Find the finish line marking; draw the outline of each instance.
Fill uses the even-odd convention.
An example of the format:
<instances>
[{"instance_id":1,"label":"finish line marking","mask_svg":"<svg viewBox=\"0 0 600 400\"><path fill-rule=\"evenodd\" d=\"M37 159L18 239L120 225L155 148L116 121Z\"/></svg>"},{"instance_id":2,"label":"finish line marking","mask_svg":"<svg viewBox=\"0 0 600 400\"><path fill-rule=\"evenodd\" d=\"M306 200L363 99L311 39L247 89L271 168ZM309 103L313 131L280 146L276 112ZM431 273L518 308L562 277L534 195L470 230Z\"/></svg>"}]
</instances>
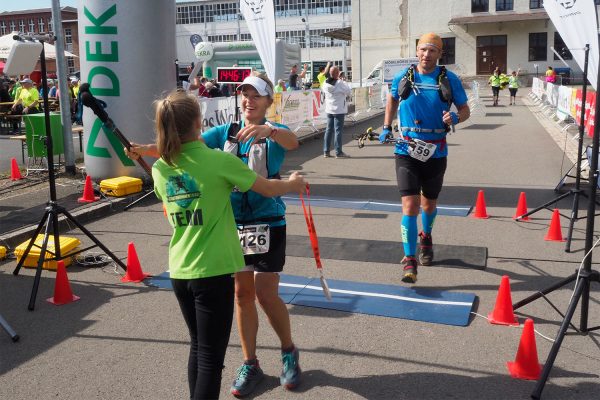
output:
<instances>
[{"instance_id":1,"label":"finish line marking","mask_svg":"<svg viewBox=\"0 0 600 400\"><path fill-rule=\"evenodd\" d=\"M377 293L353 291L329 288L330 292L335 293L348 294L360 296L384 298L403 301L432 304L458 306L466 306L471 307L473 302L457 302L437 300L421 299L413 298L409 297ZM284 283L279 283L279 286L299 288L303 288L313 290L322 291L323 289L319 286L318 286Z\"/></svg>"}]
</instances>

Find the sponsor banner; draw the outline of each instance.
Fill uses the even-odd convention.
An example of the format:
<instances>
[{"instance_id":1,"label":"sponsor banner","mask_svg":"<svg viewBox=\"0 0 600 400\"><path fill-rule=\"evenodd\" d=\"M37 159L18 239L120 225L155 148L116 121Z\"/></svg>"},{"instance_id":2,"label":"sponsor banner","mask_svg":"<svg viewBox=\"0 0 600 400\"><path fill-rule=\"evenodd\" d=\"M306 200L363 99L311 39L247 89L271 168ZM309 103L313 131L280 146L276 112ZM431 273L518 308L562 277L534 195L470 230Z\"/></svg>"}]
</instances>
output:
<instances>
[{"instance_id":1,"label":"sponsor banner","mask_svg":"<svg viewBox=\"0 0 600 400\"><path fill-rule=\"evenodd\" d=\"M557 107L558 105L558 86L552 83L548 82L546 84L546 101L552 105L552 106Z\"/></svg>"},{"instance_id":2,"label":"sponsor banner","mask_svg":"<svg viewBox=\"0 0 600 400\"><path fill-rule=\"evenodd\" d=\"M292 130L293 130L302 125L312 123L313 115L312 100L314 95L309 91L290 91L281 93L282 97L282 123L288 126Z\"/></svg>"},{"instance_id":3,"label":"sponsor banner","mask_svg":"<svg viewBox=\"0 0 600 400\"><path fill-rule=\"evenodd\" d=\"M565 121L570 115L572 95L572 89L565 86L560 86L558 89L558 99L557 112L557 116L560 120Z\"/></svg>"},{"instance_id":4,"label":"sponsor banner","mask_svg":"<svg viewBox=\"0 0 600 400\"><path fill-rule=\"evenodd\" d=\"M545 94L544 83L541 79L537 78L533 78L532 86L532 90L533 92L537 97L541 99Z\"/></svg>"},{"instance_id":5,"label":"sponsor banner","mask_svg":"<svg viewBox=\"0 0 600 400\"><path fill-rule=\"evenodd\" d=\"M576 111L577 98L577 94L578 90L572 89L571 92L572 97L571 99L570 116L576 120L576 123L579 123L579 120L576 119Z\"/></svg>"},{"instance_id":6,"label":"sponsor banner","mask_svg":"<svg viewBox=\"0 0 600 400\"><path fill-rule=\"evenodd\" d=\"M240 10L243 15L263 65L268 76L272 82L276 82L275 69L276 48L275 23L275 17L273 0L240 0Z\"/></svg>"},{"instance_id":7,"label":"sponsor banner","mask_svg":"<svg viewBox=\"0 0 600 400\"><path fill-rule=\"evenodd\" d=\"M581 118L582 102L582 98L583 94L582 93L582 89L577 89L576 92L576 96L575 107L576 113L575 118L578 124L580 123Z\"/></svg>"},{"instance_id":8,"label":"sponsor banner","mask_svg":"<svg viewBox=\"0 0 600 400\"><path fill-rule=\"evenodd\" d=\"M588 136L593 137L594 132L595 120L595 113L596 93L587 93L586 108L586 119L585 126Z\"/></svg>"},{"instance_id":9,"label":"sponsor banner","mask_svg":"<svg viewBox=\"0 0 600 400\"><path fill-rule=\"evenodd\" d=\"M203 122L202 130L204 131L213 127L235 121L235 97L206 98L204 97L198 97L198 101L200 105ZM240 103L241 105L241 100L239 98Z\"/></svg>"},{"instance_id":10,"label":"sponsor banner","mask_svg":"<svg viewBox=\"0 0 600 400\"><path fill-rule=\"evenodd\" d=\"M597 87L597 78L599 58L598 28L595 2L591 0L575 0L571 1L559 0L547 0L543 2L543 6L564 42L569 49L574 59L583 72L584 64L585 53L582 48L588 43L590 46L588 73L587 79L596 90Z\"/></svg>"},{"instance_id":11,"label":"sponsor banner","mask_svg":"<svg viewBox=\"0 0 600 400\"><path fill-rule=\"evenodd\" d=\"M325 93L320 90L313 90L313 117L315 120L319 120L323 121L326 120L325 103Z\"/></svg>"}]
</instances>

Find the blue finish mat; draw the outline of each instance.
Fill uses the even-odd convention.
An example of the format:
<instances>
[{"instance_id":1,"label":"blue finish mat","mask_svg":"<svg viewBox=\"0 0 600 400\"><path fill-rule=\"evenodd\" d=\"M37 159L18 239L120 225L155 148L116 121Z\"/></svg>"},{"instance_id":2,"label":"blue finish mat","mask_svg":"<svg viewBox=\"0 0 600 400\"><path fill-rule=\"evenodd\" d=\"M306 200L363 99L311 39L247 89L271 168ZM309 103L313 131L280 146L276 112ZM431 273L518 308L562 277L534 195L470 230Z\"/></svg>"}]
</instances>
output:
<instances>
[{"instance_id":1,"label":"blue finish mat","mask_svg":"<svg viewBox=\"0 0 600 400\"><path fill-rule=\"evenodd\" d=\"M311 196L311 205L314 207L337 208L346 209L353 209L367 211L402 212L402 207L401 203L372 200L366 200L315 196ZM469 214L472 208L471 206L456 206L438 205L438 215L465 217ZM302 205L298 196L283 196L282 198L287 205Z\"/></svg>"},{"instance_id":2,"label":"blue finish mat","mask_svg":"<svg viewBox=\"0 0 600 400\"><path fill-rule=\"evenodd\" d=\"M327 280L332 296L332 301L328 301L324 296L318 278L310 278L282 274L279 289L279 293L284 302L289 304L388 317L405 319L456 326L467 326L476 296L474 294L443 291L414 287L364 283L329 279ZM145 283L150 286L172 290L168 272L146 279Z\"/></svg>"}]
</instances>

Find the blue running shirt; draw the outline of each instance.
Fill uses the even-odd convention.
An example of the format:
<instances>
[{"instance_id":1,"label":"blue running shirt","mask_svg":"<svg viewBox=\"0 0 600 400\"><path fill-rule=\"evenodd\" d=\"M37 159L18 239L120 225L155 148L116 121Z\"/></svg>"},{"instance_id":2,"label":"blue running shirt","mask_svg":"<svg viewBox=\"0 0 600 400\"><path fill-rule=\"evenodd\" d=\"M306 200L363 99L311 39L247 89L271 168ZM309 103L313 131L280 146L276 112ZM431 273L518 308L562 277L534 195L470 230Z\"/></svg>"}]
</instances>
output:
<instances>
[{"instance_id":1,"label":"blue running shirt","mask_svg":"<svg viewBox=\"0 0 600 400\"><path fill-rule=\"evenodd\" d=\"M285 216L285 205L280 197L268 198L250 190L246 193L236 192L231 192L231 202L236 222L247 221L258 221L255 223L262 223L259 218L268 218ZM228 123L208 129L206 132L202 133L202 137L209 148L223 150L227 139L229 127L232 124ZM286 149L271 139L267 139L268 143L267 163L269 174L273 176L279 173L282 164L284 160ZM253 141L253 139L245 143L239 143L241 154L248 154ZM267 222L272 227L285 226L286 222L283 220ZM273 122L272 124L283 129L289 129L287 126ZM248 165L248 157L242 157L241 160ZM243 121L240 126L244 126Z\"/></svg>"},{"instance_id":2,"label":"blue running shirt","mask_svg":"<svg viewBox=\"0 0 600 400\"><path fill-rule=\"evenodd\" d=\"M414 75L415 84L419 89L418 95L412 92L406 100L401 100L398 91L401 79L407 74L408 68L398 73L394 78L391 88L391 94L395 99L400 100L398 114L401 127L416 127L426 129L444 129L445 125L442 120L443 111L448 111L448 105L440 99L437 80L441 68L437 66L431 74L419 74L416 68ZM460 80L455 74L447 70L447 77L451 86L454 104L461 106L467 103L467 96ZM403 132L403 136L429 141L436 141L445 138L446 133L421 133L409 131ZM432 158L446 157L448 153L448 146L436 142L437 148ZM395 154L408 155L406 144L396 144Z\"/></svg>"}]
</instances>

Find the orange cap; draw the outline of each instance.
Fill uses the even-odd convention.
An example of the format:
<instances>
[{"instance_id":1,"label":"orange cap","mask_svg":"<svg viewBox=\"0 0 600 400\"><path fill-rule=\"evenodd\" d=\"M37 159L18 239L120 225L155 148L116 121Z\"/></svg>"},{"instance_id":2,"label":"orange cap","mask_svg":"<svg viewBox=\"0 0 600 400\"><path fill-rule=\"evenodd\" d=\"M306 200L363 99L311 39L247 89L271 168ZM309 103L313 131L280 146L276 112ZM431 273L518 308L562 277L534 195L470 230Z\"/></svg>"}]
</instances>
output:
<instances>
[{"instance_id":1,"label":"orange cap","mask_svg":"<svg viewBox=\"0 0 600 400\"><path fill-rule=\"evenodd\" d=\"M421 36L418 42L417 47L421 45L430 45L436 47L441 51L443 47L443 44L442 40L439 35L438 35L434 33L426 33Z\"/></svg>"}]
</instances>

